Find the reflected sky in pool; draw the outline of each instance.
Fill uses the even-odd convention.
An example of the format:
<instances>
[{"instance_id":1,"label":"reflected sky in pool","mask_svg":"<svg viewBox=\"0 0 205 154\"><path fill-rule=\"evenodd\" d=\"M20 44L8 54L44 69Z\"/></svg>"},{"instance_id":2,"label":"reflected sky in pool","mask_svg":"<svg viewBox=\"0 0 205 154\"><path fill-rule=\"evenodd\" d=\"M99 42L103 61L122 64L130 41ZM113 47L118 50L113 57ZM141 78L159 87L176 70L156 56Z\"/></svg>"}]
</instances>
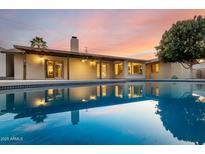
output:
<instances>
[{"instance_id":1,"label":"reflected sky in pool","mask_svg":"<svg viewBox=\"0 0 205 154\"><path fill-rule=\"evenodd\" d=\"M128 83L82 86L60 87L39 88L4 91L0 91L0 144L75 144L79 145L86 144L163 144L204 144L205 140L205 84L181 83L159 83L134 82Z\"/></svg>"}]
</instances>

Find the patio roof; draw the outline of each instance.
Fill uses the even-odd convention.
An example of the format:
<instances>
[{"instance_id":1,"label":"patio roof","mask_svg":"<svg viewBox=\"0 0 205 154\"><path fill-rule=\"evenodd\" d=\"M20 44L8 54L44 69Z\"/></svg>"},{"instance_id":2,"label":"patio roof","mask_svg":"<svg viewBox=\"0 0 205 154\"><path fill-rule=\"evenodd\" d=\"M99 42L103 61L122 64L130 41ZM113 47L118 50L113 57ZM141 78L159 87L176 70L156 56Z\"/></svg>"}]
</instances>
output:
<instances>
[{"instance_id":1,"label":"patio roof","mask_svg":"<svg viewBox=\"0 0 205 154\"><path fill-rule=\"evenodd\" d=\"M6 49L8 50L5 49L1 51L0 52L3 53L11 54L20 53L25 53L25 52L14 48L12 49Z\"/></svg>"},{"instance_id":2,"label":"patio roof","mask_svg":"<svg viewBox=\"0 0 205 154\"><path fill-rule=\"evenodd\" d=\"M160 60L157 58L156 58L146 61L146 64L159 62Z\"/></svg>"},{"instance_id":3,"label":"patio roof","mask_svg":"<svg viewBox=\"0 0 205 154\"><path fill-rule=\"evenodd\" d=\"M95 54L89 53L77 52L73 52L64 50L48 49L42 49L25 46L14 45L14 49L6 50L1 52L7 53L11 53L18 54L16 53L23 54L34 54L47 55L56 56L65 57L82 58L88 58L104 60L108 60L123 61L131 61L143 63L147 62L147 60L138 59L134 58L122 57L106 55Z\"/></svg>"},{"instance_id":4,"label":"patio roof","mask_svg":"<svg viewBox=\"0 0 205 154\"><path fill-rule=\"evenodd\" d=\"M0 51L7 50L5 49L1 47L0 46Z\"/></svg>"}]
</instances>

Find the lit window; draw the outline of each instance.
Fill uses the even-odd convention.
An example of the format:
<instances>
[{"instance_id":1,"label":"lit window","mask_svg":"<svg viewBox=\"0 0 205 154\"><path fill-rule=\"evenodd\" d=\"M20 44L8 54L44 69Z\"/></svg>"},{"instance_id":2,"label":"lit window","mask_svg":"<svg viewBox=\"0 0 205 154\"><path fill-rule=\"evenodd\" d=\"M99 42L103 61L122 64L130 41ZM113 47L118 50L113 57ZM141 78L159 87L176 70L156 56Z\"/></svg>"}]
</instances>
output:
<instances>
[{"instance_id":1,"label":"lit window","mask_svg":"<svg viewBox=\"0 0 205 154\"><path fill-rule=\"evenodd\" d=\"M159 71L159 63L153 63L155 64L151 64L151 72L156 73L160 72Z\"/></svg>"},{"instance_id":2,"label":"lit window","mask_svg":"<svg viewBox=\"0 0 205 154\"><path fill-rule=\"evenodd\" d=\"M122 75L123 73L123 64L122 63L118 63L116 64L115 65L115 75Z\"/></svg>"},{"instance_id":3,"label":"lit window","mask_svg":"<svg viewBox=\"0 0 205 154\"><path fill-rule=\"evenodd\" d=\"M142 74L142 64L137 63L133 63L129 62L128 65L128 73L129 75L138 74Z\"/></svg>"},{"instance_id":4,"label":"lit window","mask_svg":"<svg viewBox=\"0 0 205 154\"><path fill-rule=\"evenodd\" d=\"M45 75L49 78L54 78L54 61L48 61L46 62L47 70L47 75Z\"/></svg>"},{"instance_id":5,"label":"lit window","mask_svg":"<svg viewBox=\"0 0 205 154\"><path fill-rule=\"evenodd\" d=\"M107 65L106 64L102 64L102 78L106 78L107 74L107 71L106 73L107 69Z\"/></svg>"},{"instance_id":6,"label":"lit window","mask_svg":"<svg viewBox=\"0 0 205 154\"><path fill-rule=\"evenodd\" d=\"M100 78L100 65L101 64L97 63L97 78Z\"/></svg>"},{"instance_id":7,"label":"lit window","mask_svg":"<svg viewBox=\"0 0 205 154\"><path fill-rule=\"evenodd\" d=\"M60 61L46 60L46 77L49 78L63 78L63 63L64 62Z\"/></svg>"}]
</instances>

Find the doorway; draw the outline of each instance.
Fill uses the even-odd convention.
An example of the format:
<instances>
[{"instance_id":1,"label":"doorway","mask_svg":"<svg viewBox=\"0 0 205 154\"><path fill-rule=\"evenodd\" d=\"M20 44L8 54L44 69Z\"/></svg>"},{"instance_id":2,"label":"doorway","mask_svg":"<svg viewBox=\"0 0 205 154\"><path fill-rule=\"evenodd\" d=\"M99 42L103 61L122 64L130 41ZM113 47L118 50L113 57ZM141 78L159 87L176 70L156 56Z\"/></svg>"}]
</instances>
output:
<instances>
[{"instance_id":1,"label":"doorway","mask_svg":"<svg viewBox=\"0 0 205 154\"><path fill-rule=\"evenodd\" d=\"M63 61L47 60L46 61L46 78L57 79L63 79Z\"/></svg>"}]
</instances>

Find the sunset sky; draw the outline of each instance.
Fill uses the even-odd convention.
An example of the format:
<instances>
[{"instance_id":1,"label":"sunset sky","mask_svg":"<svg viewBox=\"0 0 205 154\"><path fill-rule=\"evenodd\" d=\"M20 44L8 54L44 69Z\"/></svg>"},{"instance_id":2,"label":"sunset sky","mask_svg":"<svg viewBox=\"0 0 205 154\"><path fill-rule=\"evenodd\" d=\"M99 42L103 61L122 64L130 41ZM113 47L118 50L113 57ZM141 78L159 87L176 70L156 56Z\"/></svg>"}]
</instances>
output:
<instances>
[{"instance_id":1,"label":"sunset sky","mask_svg":"<svg viewBox=\"0 0 205 154\"><path fill-rule=\"evenodd\" d=\"M87 47L89 53L105 54L119 56L132 56L137 58L150 59L154 58L154 47L157 46L164 31L170 28L172 24L179 20L189 19L194 17L196 15L205 15L205 10L0 10L0 47L8 48L12 48L12 45L16 44L21 45L30 45L29 41L36 36L42 36L47 42L49 48L56 49L69 50L71 36L77 36L80 41L80 48L81 52L85 52L85 47Z\"/></svg>"}]
</instances>

